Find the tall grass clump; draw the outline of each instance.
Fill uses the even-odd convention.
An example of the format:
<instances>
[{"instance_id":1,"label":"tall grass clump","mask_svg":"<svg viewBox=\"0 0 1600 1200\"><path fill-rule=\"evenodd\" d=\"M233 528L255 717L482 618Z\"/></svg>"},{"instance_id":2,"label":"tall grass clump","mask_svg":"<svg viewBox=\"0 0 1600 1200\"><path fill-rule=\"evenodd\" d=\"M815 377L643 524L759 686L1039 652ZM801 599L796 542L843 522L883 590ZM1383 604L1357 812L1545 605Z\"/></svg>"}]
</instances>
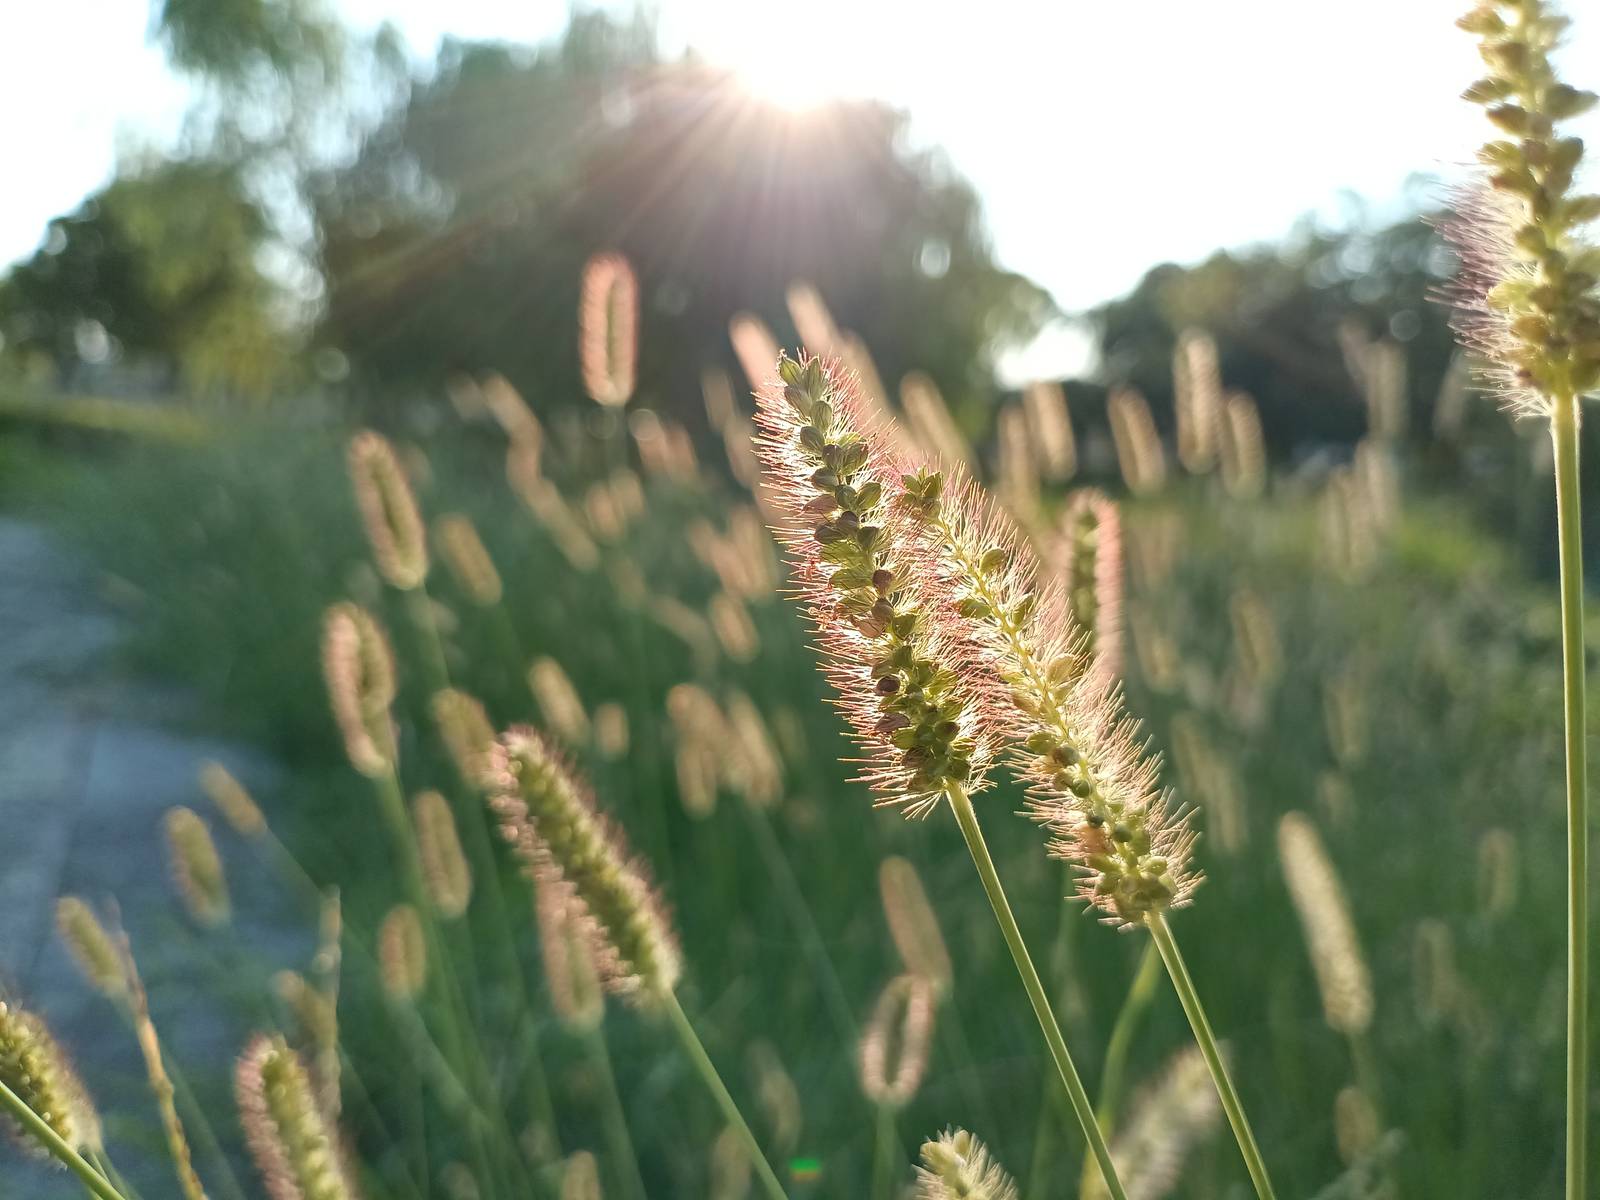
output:
<instances>
[{"instance_id":1,"label":"tall grass clump","mask_svg":"<svg viewBox=\"0 0 1600 1200\"><path fill-rule=\"evenodd\" d=\"M1584 610L1579 458L1580 400L1600 383L1600 250L1584 239L1582 228L1600 217L1600 196L1576 192L1573 180L1585 154L1582 139L1560 134L1562 123L1595 107L1597 95L1562 82L1552 60L1568 22L1542 0L1485 0L1457 23L1477 38L1487 73L1467 89L1463 98L1484 105L1491 123L1506 137L1487 142L1478 153L1487 175L1463 200L1452 230L1463 255L1458 326L1464 341L1488 364L1492 386L1511 412L1548 422L1554 445L1560 573L1568 842L1568 940L1566 1194L1570 1200L1588 1196L1587 1142L1589 1105L1589 810L1586 763Z\"/></svg>"}]
</instances>

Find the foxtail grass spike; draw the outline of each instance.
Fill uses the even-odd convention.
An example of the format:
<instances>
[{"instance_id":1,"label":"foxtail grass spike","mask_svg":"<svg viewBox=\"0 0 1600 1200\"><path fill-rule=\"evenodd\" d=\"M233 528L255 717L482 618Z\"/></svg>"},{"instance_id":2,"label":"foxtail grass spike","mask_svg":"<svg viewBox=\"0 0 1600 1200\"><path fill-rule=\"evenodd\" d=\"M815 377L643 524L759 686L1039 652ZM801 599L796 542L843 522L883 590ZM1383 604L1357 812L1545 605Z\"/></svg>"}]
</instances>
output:
<instances>
[{"instance_id":1,"label":"foxtail grass spike","mask_svg":"<svg viewBox=\"0 0 1600 1200\"><path fill-rule=\"evenodd\" d=\"M98 992L109 999L120 1000L128 995L128 981L121 954L112 936L86 901L76 896L65 896L56 902L56 923L59 936L87 981Z\"/></svg>"},{"instance_id":2,"label":"foxtail grass spike","mask_svg":"<svg viewBox=\"0 0 1600 1200\"><path fill-rule=\"evenodd\" d=\"M730 338L734 351L751 389L761 389L773 378L775 364L779 354L779 347L770 330L760 318L750 313L740 313L733 317L729 325Z\"/></svg>"},{"instance_id":3,"label":"foxtail grass spike","mask_svg":"<svg viewBox=\"0 0 1600 1200\"><path fill-rule=\"evenodd\" d=\"M505 734L499 743L490 804L506 840L540 887L563 892L572 906L572 918L592 942L594 959L608 989L647 1006L674 990L681 972L680 954L665 909L641 861L630 856L620 828L600 813L587 789L535 730L520 727Z\"/></svg>"},{"instance_id":4,"label":"foxtail grass spike","mask_svg":"<svg viewBox=\"0 0 1600 1200\"><path fill-rule=\"evenodd\" d=\"M997 421L997 469L994 492L1020 524L1031 527L1038 522L1040 486L1039 468L1035 455L1035 445L1024 410L1010 405L1000 411Z\"/></svg>"},{"instance_id":5,"label":"foxtail grass spike","mask_svg":"<svg viewBox=\"0 0 1600 1200\"><path fill-rule=\"evenodd\" d=\"M335 721L341 733L349 760L358 771L373 778L384 776L394 767L396 743L389 709L395 695L394 663L387 637L375 619L362 607L346 602L330 606L324 617L322 648L323 675Z\"/></svg>"},{"instance_id":6,"label":"foxtail grass spike","mask_svg":"<svg viewBox=\"0 0 1600 1200\"><path fill-rule=\"evenodd\" d=\"M570 1155L563 1168L560 1200L602 1200L602 1194L597 1160L591 1152L579 1150Z\"/></svg>"},{"instance_id":7,"label":"foxtail grass spike","mask_svg":"<svg viewBox=\"0 0 1600 1200\"><path fill-rule=\"evenodd\" d=\"M1036 381L1027 385L1023 391L1023 406L1039 469L1049 481L1059 483L1069 479L1077 470L1077 450L1065 392L1060 383Z\"/></svg>"},{"instance_id":8,"label":"foxtail grass spike","mask_svg":"<svg viewBox=\"0 0 1600 1200\"><path fill-rule=\"evenodd\" d=\"M634 392L638 318L638 283L626 258L614 252L592 256L584 268L579 312L581 365L585 390L593 401L607 407L620 407L626 404Z\"/></svg>"},{"instance_id":9,"label":"foxtail grass spike","mask_svg":"<svg viewBox=\"0 0 1600 1200\"><path fill-rule=\"evenodd\" d=\"M472 786L481 788L486 780L497 735L482 703L470 694L450 687L435 693L431 701L432 713L441 738L461 779Z\"/></svg>"},{"instance_id":10,"label":"foxtail grass spike","mask_svg":"<svg viewBox=\"0 0 1600 1200\"><path fill-rule=\"evenodd\" d=\"M879 871L880 895L886 919L899 954L908 971L931 982L939 994L947 993L953 982L952 962L936 916L914 865L905 858L894 856L882 860Z\"/></svg>"},{"instance_id":11,"label":"foxtail grass spike","mask_svg":"<svg viewBox=\"0 0 1600 1200\"><path fill-rule=\"evenodd\" d=\"M199 925L212 928L225 924L231 917L231 902L222 863L211 835L203 821L191 808L180 806L168 809L163 822L169 865L176 889L191 918Z\"/></svg>"},{"instance_id":12,"label":"foxtail grass spike","mask_svg":"<svg viewBox=\"0 0 1600 1200\"><path fill-rule=\"evenodd\" d=\"M309 1075L300 1060L281 1037L256 1036L239 1059L235 1074L235 1091L246 1142L266 1190L272 1200L357 1200L360 1195L345 1165L337 1131L330 1128L318 1106Z\"/></svg>"},{"instance_id":13,"label":"foxtail grass spike","mask_svg":"<svg viewBox=\"0 0 1600 1200\"><path fill-rule=\"evenodd\" d=\"M1220 364L1214 341L1202 331L1186 330L1177 340L1173 361L1174 405L1178 456L1184 468L1192 473L1209 471L1216 461L1223 407Z\"/></svg>"},{"instance_id":14,"label":"foxtail grass spike","mask_svg":"<svg viewBox=\"0 0 1600 1200\"><path fill-rule=\"evenodd\" d=\"M481 607L492 607L500 602L503 592L501 578L471 519L464 514L452 513L440 516L434 524L434 540L447 567L463 593L475 604Z\"/></svg>"},{"instance_id":15,"label":"foxtail grass spike","mask_svg":"<svg viewBox=\"0 0 1600 1200\"><path fill-rule=\"evenodd\" d=\"M1070 618L1086 638L1085 649L1102 679L1108 684L1121 678L1123 669L1123 610L1124 576L1120 514L1114 502L1096 489L1081 489L1071 493L1056 526L1050 557L1055 577L1061 581Z\"/></svg>"},{"instance_id":16,"label":"foxtail grass spike","mask_svg":"<svg viewBox=\"0 0 1600 1200\"><path fill-rule=\"evenodd\" d=\"M1219 1127L1222 1112L1203 1057L1192 1047L1176 1054L1160 1077L1135 1096L1111 1146L1130 1200L1161 1200L1181 1181L1185 1161L1193 1149ZM1106 1192L1097 1177L1089 1181L1081 1200L1104 1200Z\"/></svg>"},{"instance_id":17,"label":"foxtail grass spike","mask_svg":"<svg viewBox=\"0 0 1600 1200\"><path fill-rule=\"evenodd\" d=\"M916 532L891 502L900 485L902 463L891 453L853 374L813 358L803 365L785 357L779 364L781 379L763 389L758 399L758 449L781 522L775 531L791 556L798 590L819 639L825 670L837 693L839 705L867 757L863 776L885 804L899 805L911 817L932 811L950 784L972 790L982 786L990 755L984 696L971 689L959 668L965 650L943 609L930 594L926 571L918 571Z\"/></svg>"},{"instance_id":18,"label":"foxtail grass spike","mask_svg":"<svg viewBox=\"0 0 1600 1200\"><path fill-rule=\"evenodd\" d=\"M208 760L200 767L199 780L201 790L222 815L232 829L242 837L254 839L267 833L267 825L261 810L252 796L222 764Z\"/></svg>"},{"instance_id":19,"label":"foxtail grass spike","mask_svg":"<svg viewBox=\"0 0 1600 1200\"><path fill-rule=\"evenodd\" d=\"M428 557L423 524L410 483L388 440L371 430L359 432L349 443L348 467L357 504L377 568L389 584L403 591L420 587L428 572Z\"/></svg>"},{"instance_id":20,"label":"foxtail grass spike","mask_svg":"<svg viewBox=\"0 0 1600 1200\"><path fill-rule=\"evenodd\" d=\"M528 674L529 687L539 707L545 726L570 746L579 746L589 738L589 717L569 676L554 659L542 657L533 661Z\"/></svg>"},{"instance_id":21,"label":"foxtail grass spike","mask_svg":"<svg viewBox=\"0 0 1600 1200\"><path fill-rule=\"evenodd\" d=\"M1010 694L999 719L1017 768L1030 788L1029 811L1051 833L1050 851L1079 869L1079 894L1115 925L1134 926L1150 914L1187 903L1199 879L1188 864L1194 839L1186 813L1175 810L1158 783L1158 765L1138 739L1136 725L1122 711L1118 688L1095 670L1082 635L1072 631L1066 600L1058 584L1041 579L1040 565L1023 537L975 485L965 479L945 488L941 475L924 472L906 478L900 506L919 523L925 552L937 571L954 582L957 590L948 605L982 653L981 664Z\"/></svg>"},{"instance_id":22,"label":"foxtail grass spike","mask_svg":"<svg viewBox=\"0 0 1600 1200\"><path fill-rule=\"evenodd\" d=\"M95 1108L66 1055L42 1019L9 1001L0 1000L0 1081L74 1151L97 1151L101 1143L100 1123ZM0 1126L8 1126L16 1144L44 1155L49 1148L36 1142L29 1132L0 1110Z\"/></svg>"},{"instance_id":23,"label":"foxtail grass spike","mask_svg":"<svg viewBox=\"0 0 1600 1200\"><path fill-rule=\"evenodd\" d=\"M1228 394L1224 405L1220 451L1221 475L1224 487L1234 498L1251 499L1259 497L1265 488L1266 470L1264 439L1258 410L1253 399L1244 392L1234 391Z\"/></svg>"},{"instance_id":24,"label":"foxtail grass spike","mask_svg":"<svg viewBox=\"0 0 1600 1200\"><path fill-rule=\"evenodd\" d=\"M1114 387L1108 395L1107 411L1119 466L1126 486L1133 494L1143 496L1159 491L1166 481L1167 469L1164 450L1147 402L1141 393L1130 387Z\"/></svg>"},{"instance_id":25,"label":"foxtail grass spike","mask_svg":"<svg viewBox=\"0 0 1600 1200\"><path fill-rule=\"evenodd\" d=\"M490 413L517 449L531 461L537 471L544 436L542 426L522 397L508 380L496 373L486 376L481 385L483 400Z\"/></svg>"},{"instance_id":26,"label":"foxtail grass spike","mask_svg":"<svg viewBox=\"0 0 1600 1200\"><path fill-rule=\"evenodd\" d=\"M970 468L974 461L971 447L955 421L933 379L923 372L913 371L902 379L899 392L901 404L908 430L924 454L938 459L946 466L964 465Z\"/></svg>"},{"instance_id":27,"label":"foxtail grass spike","mask_svg":"<svg viewBox=\"0 0 1600 1200\"><path fill-rule=\"evenodd\" d=\"M1290 812L1281 819L1278 833L1279 849L1285 877L1307 941L1322 998L1326 1021L1333 1030L1349 1035L1362 1034L1372 1022L1373 1000L1370 974L1350 915L1347 896L1314 826L1304 814Z\"/></svg>"},{"instance_id":28,"label":"foxtail grass spike","mask_svg":"<svg viewBox=\"0 0 1600 1200\"><path fill-rule=\"evenodd\" d=\"M858 1050L859 1079L864 1095L875 1104L900 1110L911 1101L920 1086L926 1070L935 1016L936 992L931 981L910 973L896 977L885 987L862 1034Z\"/></svg>"},{"instance_id":29,"label":"foxtail grass spike","mask_svg":"<svg viewBox=\"0 0 1600 1200\"><path fill-rule=\"evenodd\" d=\"M979 1140L965 1130L951 1130L924 1144L921 1149L922 1164L917 1173L917 1200L1018 1200L1016 1185Z\"/></svg>"},{"instance_id":30,"label":"foxtail grass spike","mask_svg":"<svg viewBox=\"0 0 1600 1200\"><path fill-rule=\"evenodd\" d=\"M454 816L448 802L439 791L430 790L419 793L413 800L412 811L423 875L429 897L438 913L447 920L460 917L466 910L471 898L473 883L471 869L462 848Z\"/></svg>"},{"instance_id":31,"label":"foxtail grass spike","mask_svg":"<svg viewBox=\"0 0 1600 1200\"><path fill-rule=\"evenodd\" d=\"M593 714L593 724L596 747L602 758L613 760L621 758L628 750L630 742L630 727L626 708L620 702L608 701L597 706Z\"/></svg>"},{"instance_id":32,"label":"foxtail grass spike","mask_svg":"<svg viewBox=\"0 0 1600 1200\"><path fill-rule=\"evenodd\" d=\"M789 314L802 343L811 354L824 356L839 353L842 339L838 328L820 293L810 284L803 281L794 281L786 291L786 300Z\"/></svg>"},{"instance_id":33,"label":"foxtail grass spike","mask_svg":"<svg viewBox=\"0 0 1600 1200\"><path fill-rule=\"evenodd\" d=\"M416 909L408 904L399 904L390 909L380 924L378 943L378 957L383 986L390 997L399 1001L414 1001L425 989L428 973L427 940L422 921Z\"/></svg>"}]
</instances>

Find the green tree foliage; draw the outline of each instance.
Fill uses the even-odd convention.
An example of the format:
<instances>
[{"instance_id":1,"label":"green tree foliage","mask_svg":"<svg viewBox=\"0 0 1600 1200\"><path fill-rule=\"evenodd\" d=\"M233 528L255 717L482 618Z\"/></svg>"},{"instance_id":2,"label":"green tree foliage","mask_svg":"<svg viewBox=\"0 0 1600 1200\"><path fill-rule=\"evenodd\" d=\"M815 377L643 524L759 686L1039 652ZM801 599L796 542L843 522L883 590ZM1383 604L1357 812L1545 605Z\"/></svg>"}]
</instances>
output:
<instances>
[{"instance_id":1,"label":"green tree foliage","mask_svg":"<svg viewBox=\"0 0 1600 1200\"><path fill-rule=\"evenodd\" d=\"M641 378L656 381L658 406L696 404L698 372L710 361L731 360L726 329L733 312L755 310L792 343L782 297L792 280L807 279L828 299L840 324L868 342L890 382L914 366L930 371L953 398L991 391L993 346L1029 335L1052 306L1036 287L996 266L984 241L976 195L934 155L908 150L905 116L878 104L843 102L792 114L757 99L735 78L691 61L661 63L648 25L577 15L563 40L536 52L502 45L447 43L432 81L419 85L348 169L329 174L316 197L329 302L321 338L347 351L360 374L377 385L427 387L455 368L501 370L543 405L579 398L574 300L584 259L599 249L621 249L642 279Z\"/></svg>"},{"instance_id":2,"label":"green tree foliage","mask_svg":"<svg viewBox=\"0 0 1600 1200\"><path fill-rule=\"evenodd\" d=\"M1257 399L1268 444L1279 455L1310 442L1356 440L1367 428L1356 346L1383 337L1397 342L1405 353L1411 428L1418 433L1429 431L1433 404L1454 352L1446 305L1439 300L1455 262L1428 217L1415 217L1376 229L1363 225L1333 233L1306 225L1282 244L1216 253L1196 266L1159 265L1150 270L1130 294L1093 312L1106 376L1130 381L1146 393L1158 413L1170 421L1173 347L1181 330L1199 327L1216 339L1225 385L1247 391Z\"/></svg>"},{"instance_id":3,"label":"green tree foliage","mask_svg":"<svg viewBox=\"0 0 1600 1200\"><path fill-rule=\"evenodd\" d=\"M288 363L286 337L271 315L273 289L256 262L266 228L260 209L245 196L236 168L206 160L179 160L125 173L69 214L52 221L44 246L0 283L0 334L10 363L32 377L54 371L57 383L71 387L81 367L120 357L126 362L158 365L177 384L201 394L263 395L281 379Z\"/></svg>"}]
</instances>

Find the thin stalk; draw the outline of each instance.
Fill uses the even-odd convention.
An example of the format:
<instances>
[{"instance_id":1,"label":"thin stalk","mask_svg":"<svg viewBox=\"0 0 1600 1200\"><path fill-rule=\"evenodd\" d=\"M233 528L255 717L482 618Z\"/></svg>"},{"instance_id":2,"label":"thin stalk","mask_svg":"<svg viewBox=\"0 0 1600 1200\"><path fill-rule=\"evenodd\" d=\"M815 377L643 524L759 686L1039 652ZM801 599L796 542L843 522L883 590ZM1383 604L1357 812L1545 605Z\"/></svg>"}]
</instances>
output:
<instances>
[{"instance_id":1,"label":"thin stalk","mask_svg":"<svg viewBox=\"0 0 1600 1200\"><path fill-rule=\"evenodd\" d=\"M1102 1173L1112 1200L1127 1200L1091 1104L1049 1004L1048 998L1011 910L966 790L953 782L946 787L946 793L1038 1021L1081 1128Z\"/></svg>"},{"instance_id":2,"label":"thin stalk","mask_svg":"<svg viewBox=\"0 0 1600 1200\"><path fill-rule=\"evenodd\" d=\"M1575 396L1555 396L1551 425L1554 444L1560 568L1568 842L1568 1044L1567 1067L1566 1196L1571 1200L1587 1198L1588 1060L1588 804L1586 791L1585 644L1578 429L1579 415Z\"/></svg>"},{"instance_id":3,"label":"thin stalk","mask_svg":"<svg viewBox=\"0 0 1600 1200\"><path fill-rule=\"evenodd\" d=\"M1161 970L1161 958L1153 942L1144 947L1134 979L1116 1019L1108 1043L1102 1072L1096 1113L1100 1128L1108 1138L1112 1136L1125 1082L1127 1061L1135 1033L1153 998ZM1087 1190L1088 1166L1086 1162L1080 1193Z\"/></svg>"},{"instance_id":4,"label":"thin stalk","mask_svg":"<svg viewBox=\"0 0 1600 1200\"><path fill-rule=\"evenodd\" d=\"M647 1200L647 1192L640 1170L636 1151L627 1128L626 1117L603 1030L598 1026L588 1034L589 1048L599 1067L605 1098L606 1109L604 1118L605 1132L616 1173L626 1179L630 1191L636 1200Z\"/></svg>"},{"instance_id":5,"label":"thin stalk","mask_svg":"<svg viewBox=\"0 0 1600 1200\"><path fill-rule=\"evenodd\" d=\"M1274 1200L1275 1194L1258 1146L1187 968L1162 914L1158 912L1146 917L1146 924L1162 957L1206 1063L1260 1200Z\"/></svg>"},{"instance_id":6,"label":"thin stalk","mask_svg":"<svg viewBox=\"0 0 1600 1200\"><path fill-rule=\"evenodd\" d=\"M888 1104L878 1104L874 1146L873 1187L873 1200L891 1200L894 1180L895 1145L898 1140L895 1110Z\"/></svg>"},{"instance_id":7,"label":"thin stalk","mask_svg":"<svg viewBox=\"0 0 1600 1200\"><path fill-rule=\"evenodd\" d=\"M126 1200L123 1196L45 1121L4 1083L0 1080L0 1107L7 1111L27 1132L64 1165L96 1196L104 1200Z\"/></svg>"},{"instance_id":8,"label":"thin stalk","mask_svg":"<svg viewBox=\"0 0 1600 1200\"><path fill-rule=\"evenodd\" d=\"M770 1200L787 1200L786 1194L753 1133L726 1087L674 993L669 990L661 990L657 996L666 1011L683 1047L718 1104L726 1121L740 1136L746 1147L753 1168Z\"/></svg>"}]
</instances>

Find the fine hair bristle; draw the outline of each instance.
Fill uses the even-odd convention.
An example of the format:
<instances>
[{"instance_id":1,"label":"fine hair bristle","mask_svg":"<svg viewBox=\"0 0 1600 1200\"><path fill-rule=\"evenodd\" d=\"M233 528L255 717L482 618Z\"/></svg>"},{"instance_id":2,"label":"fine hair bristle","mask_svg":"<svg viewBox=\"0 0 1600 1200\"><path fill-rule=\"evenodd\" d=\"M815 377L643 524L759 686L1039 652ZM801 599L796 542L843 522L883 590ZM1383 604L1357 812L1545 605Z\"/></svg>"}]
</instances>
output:
<instances>
[{"instance_id":1,"label":"fine hair bristle","mask_svg":"<svg viewBox=\"0 0 1600 1200\"><path fill-rule=\"evenodd\" d=\"M1050 832L1049 851L1079 869L1079 896L1099 908L1108 922L1129 927L1164 909L1187 903L1200 879L1189 865L1194 839L1187 811L1175 809L1159 782L1159 761L1147 753L1136 724L1123 712L1119 687L1096 670L1082 634L1074 630L1059 583L1046 578L1028 541L973 481L959 478L946 486L942 476L925 471L906 477L900 505L919 520L924 570L949 580L952 592L944 604L978 654L968 669L989 679L1006 701L996 707L995 724L1013 750L1012 763L1029 788L1029 812Z\"/></svg>"},{"instance_id":2,"label":"fine hair bristle","mask_svg":"<svg viewBox=\"0 0 1600 1200\"><path fill-rule=\"evenodd\" d=\"M950 956L935 913L915 867L908 859L892 856L883 860L879 869L880 898L894 943L907 971L928 980L940 995L948 992L953 982L953 968Z\"/></svg>"},{"instance_id":3,"label":"fine hair bristle","mask_svg":"<svg viewBox=\"0 0 1600 1200\"><path fill-rule=\"evenodd\" d=\"M1023 388L1023 406L1039 469L1046 479L1058 483L1068 480L1077 470L1077 449L1065 391L1060 383L1052 381L1034 381Z\"/></svg>"},{"instance_id":4,"label":"fine hair bristle","mask_svg":"<svg viewBox=\"0 0 1600 1200\"><path fill-rule=\"evenodd\" d=\"M390 909L380 924L378 942L378 957L382 982L385 990L394 1000L414 1001L425 988L428 975L428 957L427 940L421 918L415 908L408 904L399 904Z\"/></svg>"},{"instance_id":5,"label":"fine hair bristle","mask_svg":"<svg viewBox=\"0 0 1600 1200\"><path fill-rule=\"evenodd\" d=\"M255 838L267 833L267 825L263 813L251 795L226 767L216 761L206 761L201 766L198 777L201 790L217 809L235 832L246 838Z\"/></svg>"},{"instance_id":6,"label":"fine hair bristle","mask_svg":"<svg viewBox=\"0 0 1600 1200\"><path fill-rule=\"evenodd\" d=\"M503 590L500 576L471 519L463 513L451 513L439 516L434 525L435 542L446 565L461 591L475 604L481 607L492 607L500 602Z\"/></svg>"},{"instance_id":7,"label":"fine hair bristle","mask_svg":"<svg viewBox=\"0 0 1600 1200\"><path fill-rule=\"evenodd\" d=\"M88 983L98 992L107 998L120 1000L128 996L128 981L121 953L112 936L89 904L78 896L65 896L58 900L56 906L56 925L59 936Z\"/></svg>"},{"instance_id":8,"label":"fine hair bristle","mask_svg":"<svg viewBox=\"0 0 1600 1200\"><path fill-rule=\"evenodd\" d=\"M167 811L162 822L169 865L177 892L190 916L198 924L210 928L225 924L231 917L230 897L221 860L209 830L196 812L184 806L176 806Z\"/></svg>"},{"instance_id":9,"label":"fine hair bristle","mask_svg":"<svg viewBox=\"0 0 1600 1200\"><path fill-rule=\"evenodd\" d=\"M932 811L949 786L982 787L991 753L982 695L975 692L958 666L965 652L947 614L931 593L927 572L917 571L917 536L893 502L901 486L902 464L871 412L858 379L838 364L810 358L804 365L786 358L780 364L781 379L763 389L758 399L758 451L779 522L775 532L790 556L797 591L816 632L825 672L838 695L838 704L867 757L863 776L885 804L899 805L911 817Z\"/></svg>"},{"instance_id":10,"label":"fine hair bristle","mask_svg":"<svg viewBox=\"0 0 1600 1200\"><path fill-rule=\"evenodd\" d=\"M431 700L431 708L435 723L456 770L463 781L476 788L484 786L490 764L491 753L497 734L481 701L463 690L447 688L435 693Z\"/></svg>"},{"instance_id":11,"label":"fine hair bristle","mask_svg":"<svg viewBox=\"0 0 1600 1200\"><path fill-rule=\"evenodd\" d=\"M394 767L395 739L390 712L396 689L393 657L386 634L373 616L355 603L343 602L333 605L325 612L321 648L324 679L335 721L340 731L349 760L358 771L372 777L382 777Z\"/></svg>"},{"instance_id":12,"label":"fine hair bristle","mask_svg":"<svg viewBox=\"0 0 1600 1200\"><path fill-rule=\"evenodd\" d=\"M858 1049L859 1080L864 1095L876 1105L901 1109L915 1096L926 1071L936 1009L936 994L933 982L909 972L893 979L883 990L862 1033Z\"/></svg>"},{"instance_id":13,"label":"fine hair bristle","mask_svg":"<svg viewBox=\"0 0 1600 1200\"><path fill-rule=\"evenodd\" d=\"M1322 998L1325 1018L1331 1029L1349 1035L1361 1034L1369 1027L1374 1012L1371 979L1348 906L1347 896L1312 821L1302 813L1290 812L1281 819L1278 836L1280 856L1287 885L1301 923Z\"/></svg>"},{"instance_id":14,"label":"fine hair bristle","mask_svg":"<svg viewBox=\"0 0 1600 1200\"><path fill-rule=\"evenodd\" d=\"M921 1147L922 1166L917 1171L917 1200L1018 1200L1017 1188L1003 1168L993 1160L987 1149L976 1137L964 1130L948 1130Z\"/></svg>"},{"instance_id":15,"label":"fine hair bristle","mask_svg":"<svg viewBox=\"0 0 1600 1200\"><path fill-rule=\"evenodd\" d=\"M620 407L626 404L634 392L638 321L638 283L631 266L624 256L610 251L590 257L583 272L579 311L581 368L585 391L595 402L608 407Z\"/></svg>"},{"instance_id":16,"label":"fine hair bristle","mask_svg":"<svg viewBox=\"0 0 1600 1200\"><path fill-rule=\"evenodd\" d=\"M447 799L437 790L426 790L414 796L412 808L418 851L428 895L438 913L447 920L462 916L470 902L473 885L472 872L462 847L454 815Z\"/></svg>"},{"instance_id":17,"label":"fine hair bristle","mask_svg":"<svg viewBox=\"0 0 1600 1200\"><path fill-rule=\"evenodd\" d=\"M235 1095L248 1148L270 1200L358 1200L360 1194L345 1163L339 1136L320 1110L310 1077L301 1060L280 1036L257 1035L239 1058L235 1072Z\"/></svg>"},{"instance_id":18,"label":"fine hair bristle","mask_svg":"<svg viewBox=\"0 0 1600 1200\"><path fill-rule=\"evenodd\" d=\"M428 573L428 555L423 524L410 483L388 440L372 430L360 431L350 441L347 457L350 479L374 561L386 581L400 590L411 590L421 585Z\"/></svg>"},{"instance_id":19,"label":"fine hair bristle","mask_svg":"<svg viewBox=\"0 0 1600 1200\"><path fill-rule=\"evenodd\" d=\"M70 1147L78 1151L98 1149L101 1140L100 1123L96 1110L68 1058L42 1018L8 1000L0 999L0 1080ZM0 1128L6 1128L17 1145L44 1158L48 1151L9 1116L0 1116Z\"/></svg>"},{"instance_id":20,"label":"fine hair bristle","mask_svg":"<svg viewBox=\"0 0 1600 1200\"><path fill-rule=\"evenodd\" d=\"M620 828L598 811L587 788L535 730L524 727L506 732L497 746L495 780L489 803L505 839L539 887L560 891L572 908L572 918L592 942L594 960L608 989L644 1005L675 988L681 973L681 956L667 914L641 860L631 857Z\"/></svg>"},{"instance_id":21,"label":"fine hair bristle","mask_svg":"<svg viewBox=\"0 0 1600 1200\"><path fill-rule=\"evenodd\" d=\"M1158 1078L1136 1093L1112 1141L1111 1152L1128 1200L1161 1200L1181 1181L1187 1156L1220 1125L1221 1105L1205 1061L1197 1047L1188 1047L1175 1055ZM1109 1194L1098 1172L1090 1174L1081 1200L1103 1200ZM1219 1047L1226 1057L1227 1046Z\"/></svg>"}]
</instances>

